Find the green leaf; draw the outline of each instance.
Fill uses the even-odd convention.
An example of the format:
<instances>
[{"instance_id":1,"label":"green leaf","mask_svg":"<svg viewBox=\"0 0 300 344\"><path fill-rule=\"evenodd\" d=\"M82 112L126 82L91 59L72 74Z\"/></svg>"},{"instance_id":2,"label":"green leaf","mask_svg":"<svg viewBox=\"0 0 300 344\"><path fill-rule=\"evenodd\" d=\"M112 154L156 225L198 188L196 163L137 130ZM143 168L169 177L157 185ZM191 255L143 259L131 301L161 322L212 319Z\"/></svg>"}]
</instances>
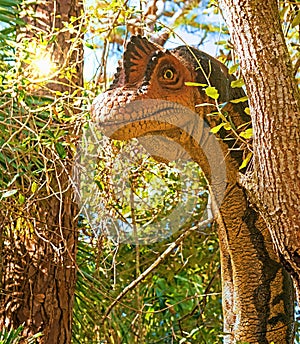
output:
<instances>
[{"instance_id":1,"label":"green leaf","mask_svg":"<svg viewBox=\"0 0 300 344\"><path fill-rule=\"evenodd\" d=\"M208 84L205 84L195 82L185 82L185 85L188 86L204 87L208 86L206 85Z\"/></svg>"},{"instance_id":2,"label":"green leaf","mask_svg":"<svg viewBox=\"0 0 300 344\"><path fill-rule=\"evenodd\" d=\"M227 131L232 129L232 125L231 127L230 123L225 123L224 127L225 131L226 129Z\"/></svg>"},{"instance_id":3,"label":"green leaf","mask_svg":"<svg viewBox=\"0 0 300 344\"><path fill-rule=\"evenodd\" d=\"M3 193L1 197L2 199L5 198L9 197L17 193L19 191L16 189L11 189L13 190L9 190Z\"/></svg>"},{"instance_id":4,"label":"green leaf","mask_svg":"<svg viewBox=\"0 0 300 344\"><path fill-rule=\"evenodd\" d=\"M246 114L250 115L250 108L248 107L247 106L244 110L244 111Z\"/></svg>"},{"instance_id":5,"label":"green leaf","mask_svg":"<svg viewBox=\"0 0 300 344\"><path fill-rule=\"evenodd\" d=\"M288 11L289 10L289 6L285 6L279 13L280 14L280 18L283 20L285 16L285 15Z\"/></svg>"},{"instance_id":6,"label":"green leaf","mask_svg":"<svg viewBox=\"0 0 300 344\"><path fill-rule=\"evenodd\" d=\"M232 74L236 72L239 66L239 64L235 64L229 68L229 74Z\"/></svg>"},{"instance_id":7,"label":"green leaf","mask_svg":"<svg viewBox=\"0 0 300 344\"><path fill-rule=\"evenodd\" d=\"M243 161L239 168L240 170L246 167L247 166L249 162L252 157L252 152L249 152L246 157Z\"/></svg>"},{"instance_id":8,"label":"green leaf","mask_svg":"<svg viewBox=\"0 0 300 344\"><path fill-rule=\"evenodd\" d=\"M1 0L0 2L2 6L8 6L6 7L12 6L16 6L20 4L21 4L22 1L18 0Z\"/></svg>"},{"instance_id":9,"label":"green leaf","mask_svg":"<svg viewBox=\"0 0 300 344\"><path fill-rule=\"evenodd\" d=\"M55 145L56 150L60 158L64 159L66 156L66 151L64 147L61 142L56 142Z\"/></svg>"},{"instance_id":10,"label":"green leaf","mask_svg":"<svg viewBox=\"0 0 300 344\"><path fill-rule=\"evenodd\" d=\"M18 199L19 203L20 204L24 204L25 202L25 196L23 194L19 193L19 201Z\"/></svg>"},{"instance_id":11,"label":"green leaf","mask_svg":"<svg viewBox=\"0 0 300 344\"><path fill-rule=\"evenodd\" d=\"M240 136L245 139L249 139L253 136L253 132L252 128L249 128L239 134L239 136Z\"/></svg>"},{"instance_id":12,"label":"green leaf","mask_svg":"<svg viewBox=\"0 0 300 344\"><path fill-rule=\"evenodd\" d=\"M219 94L217 89L215 87L209 86L206 89L205 87L205 92L207 96L213 99L217 99L219 98Z\"/></svg>"},{"instance_id":13,"label":"green leaf","mask_svg":"<svg viewBox=\"0 0 300 344\"><path fill-rule=\"evenodd\" d=\"M95 182L100 190L105 190L105 186L103 182L104 181L98 180L100 179L95 179Z\"/></svg>"},{"instance_id":14,"label":"green leaf","mask_svg":"<svg viewBox=\"0 0 300 344\"><path fill-rule=\"evenodd\" d=\"M296 25L297 27L300 23L300 12L299 10L296 16L295 16L293 20L291 25L293 29Z\"/></svg>"},{"instance_id":15,"label":"green leaf","mask_svg":"<svg viewBox=\"0 0 300 344\"><path fill-rule=\"evenodd\" d=\"M49 40L47 43L47 45L49 45L55 41L56 41L57 37L56 35L53 35Z\"/></svg>"},{"instance_id":16,"label":"green leaf","mask_svg":"<svg viewBox=\"0 0 300 344\"><path fill-rule=\"evenodd\" d=\"M242 79L238 79L231 82L231 87L234 88L240 88L244 86L244 80Z\"/></svg>"},{"instance_id":17,"label":"green leaf","mask_svg":"<svg viewBox=\"0 0 300 344\"><path fill-rule=\"evenodd\" d=\"M248 100L248 98L249 97L245 96L243 97L229 101L232 103L236 104L237 103L244 102Z\"/></svg>"},{"instance_id":18,"label":"green leaf","mask_svg":"<svg viewBox=\"0 0 300 344\"><path fill-rule=\"evenodd\" d=\"M225 40L221 40L214 43L217 45L226 45L227 43L227 41Z\"/></svg>"},{"instance_id":19,"label":"green leaf","mask_svg":"<svg viewBox=\"0 0 300 344\"><path fill-rule=\"evenodd\" d=\"M36 192L38 188L38 184L35 182L33 182L31 186L31 192L34 193Z\"/></svg>"},{"instance_id":20,"label":"green leaf","mask_svg":"<svg viewBox=\"0 0 300 344\"><path fill-rule=\"evenodd\" d=\"M210 132L214 133L215 135L225 124L223 121L222 123L210 129Z\"/></svg>"},{"instance_id":21,"label":"green leaf","mask_svg":"<svg viewBox=\"0 0 300 344\"><path fill-rule=\"evenodd\" d=\"M88 42L85 42L85 46L88 48L93 50L98 48L99 47L95 44L94 43L92 44Z\"/></svg>"}]
</instances>

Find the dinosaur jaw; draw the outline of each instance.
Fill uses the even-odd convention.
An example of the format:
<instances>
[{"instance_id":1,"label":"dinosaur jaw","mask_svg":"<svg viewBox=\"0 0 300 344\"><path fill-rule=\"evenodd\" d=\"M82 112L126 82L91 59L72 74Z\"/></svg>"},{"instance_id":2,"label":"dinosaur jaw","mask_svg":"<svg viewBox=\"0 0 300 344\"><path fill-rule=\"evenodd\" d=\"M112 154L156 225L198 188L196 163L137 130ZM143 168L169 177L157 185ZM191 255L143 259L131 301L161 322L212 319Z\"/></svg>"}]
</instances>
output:
<instances>
[{"instance_id":1,"label":"dinosaur jaw","mask_svg":"<svg viewBox=\"0 0 300 344\"><path fill-rule=\"evenodd\" d=\"M92 108L92 120L105 134L111 138L121 140L127 140L135 137L139 137L152 134L157 135L167 136L173 139L176 136L183 136L178 132L185 132L192 135L195 127L199 126L199 115L188 108L178 103L170 101L157 99L148 99L134 100L134 95L121 93L119 98L107 92L100 95L94 100ZM117 101L111 101L111 99L117 99Z\"/></svg>"},{"instance_id":2,"label":"dinosaur jaw","mask_svg":"<svg viewBox=\"0 0 300 344\"><path fill-rule=\"evenodd\" d=\"M117 105L115 102L111 102L111 98L116 99L116 97L111 97L104 93L97 97L93 104L92 119L105 135L113 139L122 140L127 140L138 137L140 142L152 156L161 161L170 161L190 157L183 147L188 140L195 140L199 142L202 132L202 122L198 114L186 107L174 102L156 99L145 99L133 101L131 95L123 96L126 101L120 101Z\"/></svg>"}]
</instances>

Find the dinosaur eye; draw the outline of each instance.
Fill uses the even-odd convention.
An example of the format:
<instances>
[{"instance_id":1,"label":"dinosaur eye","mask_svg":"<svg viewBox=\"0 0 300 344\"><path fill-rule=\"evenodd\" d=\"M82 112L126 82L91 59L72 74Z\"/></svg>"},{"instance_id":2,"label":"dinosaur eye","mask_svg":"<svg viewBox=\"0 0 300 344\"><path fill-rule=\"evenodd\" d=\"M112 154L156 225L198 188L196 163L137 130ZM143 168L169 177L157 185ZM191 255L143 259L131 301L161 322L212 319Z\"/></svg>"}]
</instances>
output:
<instances>
[{"instance_id":1,"label":"dinosaur eye","mask_svg":"<svg viewBox=\"0 0 300 344\"><path fill-rule=\"evenodd\" d=\"M179 89L182 85L182 81L183 79L179 71L170 63L166 64L163 64L159 70L158 75L158 81L161 88L172 89L172 90Z\"/></svg>"},{"instance_id":2,"label":"dinosaur eye","mask_svg":"<svg viewBox=\"0 0 300 344\"><path fill-rule=\"evenodd\" d=\"M163 78L166 80L172 80L174 77L174 71L172 69L168 68L169 69L165 69L163 73Z\"/></svg>"}]
</instances>

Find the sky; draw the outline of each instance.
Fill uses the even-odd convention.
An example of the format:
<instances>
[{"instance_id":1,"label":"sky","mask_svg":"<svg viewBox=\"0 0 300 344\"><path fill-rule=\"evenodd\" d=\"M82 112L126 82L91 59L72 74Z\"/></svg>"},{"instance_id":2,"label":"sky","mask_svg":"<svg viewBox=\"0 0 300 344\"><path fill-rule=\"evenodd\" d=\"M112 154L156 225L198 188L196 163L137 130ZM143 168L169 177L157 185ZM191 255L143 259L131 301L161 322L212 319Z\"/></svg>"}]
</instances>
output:
<instances>
[{"instance_id":1,"label":"sky","mask_svg":"<svg viewBox=\"0 0 300 344\"><path fill-rule=\"evenodd\" d=\"M185 41L188 45L193 45L202 39L204 31L200 29L196 33L188 32L182 28L174 30L178 36L174 37L170 37L165 46L166 48L171 49L184 44ZM94 78L100 63L102 52L102 48L93 50L85 47L85 63L84 74L85 80L89 81ZM218 25L225 24L221 16L213 13L213 9L206 10L207 0L201 2L199 8L195 9L192 14L197 14L201 23L202 17L204 25L212 23ZM222 39L223 39L219 33L210 33L200 48L211 55L216 56L220 48L221 47L215 44ZM107 71L109 75L113 75L117 67L118 60L121 59L122 51L117 55L109 55L107 66ZM133 6L140 1L132 0L128 3ZM94 0L89 0L90 4L94 4ZM179 37L180 37L184 40L182 41Z\"/></svg>"}]
</instances>

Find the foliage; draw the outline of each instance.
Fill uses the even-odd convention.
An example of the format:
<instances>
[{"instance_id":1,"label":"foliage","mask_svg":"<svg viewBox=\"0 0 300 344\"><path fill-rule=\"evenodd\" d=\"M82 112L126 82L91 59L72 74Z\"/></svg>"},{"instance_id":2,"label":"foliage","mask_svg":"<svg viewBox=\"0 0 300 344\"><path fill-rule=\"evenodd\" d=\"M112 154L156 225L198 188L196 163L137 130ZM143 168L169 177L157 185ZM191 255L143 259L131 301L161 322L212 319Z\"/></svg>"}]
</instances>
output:
<instances>
[{"instance_id":1,"label":"foliage","mask_svg":"<svg viewBox=\"0 0 300 344\"><path fill-rule=\"evenodd\" d=\"M201 222L207 203L206 185L202 174L194 163L189 162L182 166L175 164L156 163L153 159L149 158L136 142L126 143L114 142L110 143L99 135L95 142L89 140L92 135L88 130L86 149L82 151L83 177L81 181L81 187L87 212L83 213L80 221L83 232L78 254L79 271L74 314L74 337L79 344L83 342L82 333L87 343L95 343L105 339L109 341L109 334L118 342L155 342L159 339L166 343L190 337L199 340L217 341L221 332L221 316L220 283L218 247L216 234L211 226L206 229L201 228L189 236L140 284L129 292L112 310L111 315L107 316L106 311L119 293L161 256L165 246L174 240L180 233ZM168 217L174 211L181 214L176 221L169 223L169 230L163 225L163 219ZM188 203L193 204L187 217L186 211ZM182 201L185 205L183 210L177 210ZM94 247L93 251L89 251L88 247Z\"/></svg>"},{"instance_id":2,"label":"foliage","mask_svg":"<svg viewBox=\"0 0 300 344\"><path fill-rule=\"evenodd\" d=\"M116 246L102 237L95 244L95 250L93 254L86 246L80 246L79 259L80 273L78 277L78 286L74 314L76 318L74 333L76 343L96 343L102 340L121 342L128 343L141 342L154 343L158 341L169 343L190 337L191 342L218 342L218 336L221 332L220 299L220 280L217 243L215 234L200 235L195 233L173 252L171 256L162 264L137 287L129 292L113 310L110 316L103 319L105 311L114 298L141 272L137 270L137 263L142 271L158 256L167 242L138 247L134 245L126 245ZM97 246L102 248L101 254L96 254ZM208 248L207 252L202 249L204 245ZM93 282L92 288L89 286Z\"/></svg>"},{"instance_id":3,"label":"foliage","mask_svg":"<svg viewBox=\"0 0 300 344\"><path fill-rule=\"evenodd\" d=\"M13 42L15 41L15 37L16 31L15 32L16 25L24 25L23 21L20 18L20 13L21 9L20 5L21 1L19 0L1 0L0 3L0 64L0 69L5 68L5 64L3 64L3 61L10 61L12 57L11 56L13 53Z\"/></svg>"},{"instance_id":4,"label":"foliage","mask_svg":"<svg viewBox=\"0 0 300 344\"><path fill-rule=\"evenodd\" d=\"M14 330L14 329L0 331L0 344L15 344L22 343L24 339L25 338L21 335L22 329L23 331L23 326L21 326ZM32 344L37 343L35 339L43 335L39 333L32 336L26 338L26 344Z\"/></svg>"},{"instance_id":5,"label":"foliage","mask_svg":"<svg viewBox=\"0 0 300 344\"><path fill-rule=\"evenodd\" d=\"M21 3L21 1L19 0L1 0L0 3L0 21L9 25L13 26L16 24L22 25L23 21L19 18L19 11Z\"/></svg>"},{"instance_id":6,"label":"foliage","mask_svg":"<svg viewBox=\"0 0 300 344\"><path fill-rule=\"evenodd\" d=\"M51 78L58 76L60 80L72 77L69 68L57 70L55 65L51 63L47 49L53 40L53 37L41 32L36 28L37 32L30 39L22 33L17 42L15 36L17 27L11 24L9 30L5 32L5 45L2 49L2 56L9 56L9 61L3 58L3 64L0 73L0 130L1 134L0 165L0 199L2 204L1 213L4 219L2 225L11 220L7 208L15 215L29 211L25 219L21 220L22 225L28 224L36 214L30 214L32 204L42 195L48 194L52 191L49 182L49 171L54 171L62 167L68 152L76 151L74 143L75 139L74 124L77 119L72 112L72 108L78 106L82 99L77 96L81 90L76 89L72 95L67 92L63 94L55 89L51 91L48 85ZM76 70L71 71L75 74Z\"/></svg>"},{"instance_id":7,"label":"foliage","mask_svg":"<svg viewBox=\"0 0 300 344\"><path fill-rule=\"evenodd\" d=\"M12 66L7 65L7 69L0 71L1 85L0 112L1 147L0 156L0 177L1 199L4 206L1 211L5 211L10 203L10 211L15 207L17 213L36 198L39 193L45 191L44 186L47 179L47 170L52 170L61 165L67 148L72 147L72 143L64 140L68 132L68 128L71 118L65 113L65 100L63 96L54 103L51 98L42 98L30 93L30 89L34 90L37 86L21 66L21 60L17 59ZM50 120L53 124L50 128ZM49 156L53 157L49 161Z\"/></svg>"},{"instance_id":8,"label":"foliage","mask_svg":"<svg viewBox=\"0 0 300 344\"><path fill-rule=\"evenodd\" d=\"M285 37L289 50L291 59L293 63L296 78L299 85L299 71L300 63L299 30L300 9L298 1L280 1L280 18L282 22L283 30Z\"/></svg>"}]
</instances>

